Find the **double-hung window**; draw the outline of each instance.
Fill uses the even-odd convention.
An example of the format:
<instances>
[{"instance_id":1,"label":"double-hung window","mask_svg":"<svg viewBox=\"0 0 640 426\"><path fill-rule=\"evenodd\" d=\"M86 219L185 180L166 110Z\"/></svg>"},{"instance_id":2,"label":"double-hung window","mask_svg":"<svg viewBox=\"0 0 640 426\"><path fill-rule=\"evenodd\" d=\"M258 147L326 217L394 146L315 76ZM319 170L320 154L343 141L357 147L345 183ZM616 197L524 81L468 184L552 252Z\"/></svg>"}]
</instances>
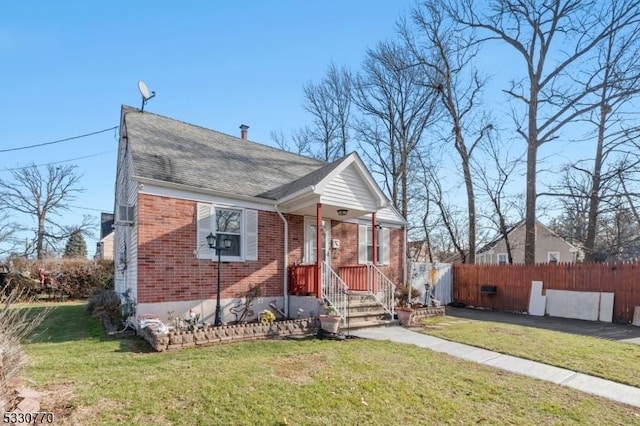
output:
<instances>
[{"instance_id":1,"label":"double-hung window","mask_svg":"<svg viewBox=\"0 0 640 426\"><path fill-rule=\"evenodd\" d=\"M365 225L358 225L358 242L359 246L358 251L358 263L362 264L373 262L373 255L374 251L373 242L372 227ZM380 264L385 265L390 263L390 252L391 248L390 243L390 229L385 227L381 227L376 230L376 241L377 263Z\"/></svg>"},{"instance_id":2,"label":"double-hung window","mask_svg":"<svg viewBox=\"0 0 640 426\"><path fill-rule=\"evenodd\" d=\"M231 245L229 249L222 252L222 255L240 257L241 255L242 231L241 223L242 215L242 210L222 208L215 209L216 235L217 245L223 245L222 242L227 239L231 241Z\"/></svg>"},{"instance_id":3,"label":"double-hung window","mask_svg":"<svg viewBox=\"0 0 640 426\"><path fill-rule=\"evenodd\" d=\"M209 203L197 203L197 222L196 243L198 259L214 259L218 254L207 245L206 237L212 232L216 237L216 245L224 246L224 240L231 240L230 248L220 252L223 261L237 261L258 260L258 212L254 210L225 206L220 206Z\"/></svg>"}]
</instances>

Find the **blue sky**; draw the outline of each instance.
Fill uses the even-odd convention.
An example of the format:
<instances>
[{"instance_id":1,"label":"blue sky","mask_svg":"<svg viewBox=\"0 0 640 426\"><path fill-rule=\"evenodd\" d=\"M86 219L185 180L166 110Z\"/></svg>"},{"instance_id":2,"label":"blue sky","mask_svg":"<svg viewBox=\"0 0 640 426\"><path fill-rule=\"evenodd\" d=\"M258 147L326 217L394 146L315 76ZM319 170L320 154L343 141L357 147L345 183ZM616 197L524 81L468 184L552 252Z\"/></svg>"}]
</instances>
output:
<instances>
[{"instance_id":1,"label":"blue sky","mask_svg":"<svg viewBox=\"0 0 640 426\"><path fill-rule=\"evenodd\" d=\"M88 133L118 125L120 104L140 106L137 80L143 80L158 95L147 104L147 110L231 134L239 134L238 126L242 123L250 124L249 139L270 144L270 131L281 129L286 132L303 124L308 120L302 108L302 85L309 80L320 80L330 62L356 68L368 47L373 47L376 42L393 36L396 19L413 5L409 0L364 0L311 2L287 0L270 2L248 1L204 1L184 2L154 1L62 2L40 1L6 2L0 6L0 131L0 149L36 144ZM85 213L99 218L99 210L112 211L117 139L114 131L40 148L3 153L0 168L0 179L9 178L8 168L88 157L70 162L77 165L84 191L71 205L78 206L64 216L63 223L79 223ZM89 254L94 254L96 239L87 239Z\"/></svg>"}]
</instances>

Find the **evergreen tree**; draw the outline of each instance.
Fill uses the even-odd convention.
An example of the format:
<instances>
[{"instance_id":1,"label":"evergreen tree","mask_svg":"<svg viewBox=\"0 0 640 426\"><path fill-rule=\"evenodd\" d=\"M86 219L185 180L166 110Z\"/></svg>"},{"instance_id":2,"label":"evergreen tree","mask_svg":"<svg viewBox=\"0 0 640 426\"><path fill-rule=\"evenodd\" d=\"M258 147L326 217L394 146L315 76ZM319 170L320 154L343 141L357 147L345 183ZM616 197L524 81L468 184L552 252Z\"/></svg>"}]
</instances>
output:
<instances>
[{"instance_id":1,"label":"evergreen tree","mask_svg":"<svg viewBox=\"0 0 640 426\"><path fill-rule=\"evenodd\" d=\"M66 244L63 257L87 257L87 248L85 239L80 231L74 231L70 236Z\"/></svg>"}]
</instances>

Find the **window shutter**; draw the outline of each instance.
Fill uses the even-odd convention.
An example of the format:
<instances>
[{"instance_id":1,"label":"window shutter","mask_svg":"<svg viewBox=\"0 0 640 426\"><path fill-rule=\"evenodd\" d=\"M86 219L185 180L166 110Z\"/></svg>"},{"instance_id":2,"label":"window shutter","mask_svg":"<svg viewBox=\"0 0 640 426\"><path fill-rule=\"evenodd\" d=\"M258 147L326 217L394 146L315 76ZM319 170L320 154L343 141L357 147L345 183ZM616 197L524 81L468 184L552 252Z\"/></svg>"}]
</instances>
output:
<instances>
[{"instance_id":1,"label":"window shutter","mask_svg":"<svg viewBox=\"0 0 640 426\"><path fill-rule=\"evenodd\" d=\"M367 264L367 225L358 225L358 264Z\"/></svg>"},{"instance_id":2,"label":"window shutter","mask_svg":"<svg viewBox=\"0 0 640 426\"><path fill-rule=\"evenodd\" d=\"M258 260L258 211L246 209L245 212L245 251L244 256L245 260Z\"/></svg>"},{"instance_id":3,"label":"window shutter","mask_svg":"<svg viewBox=\"0 0 640 426\"><path fill-rule=\"evenodd\" d=\"M390 242L390 228L382 228L381 233L382 239L381 237L382 264L386 265L390 264L390 249L391 251Z\"/></svg>"},{"instance_id":4,"label":"window shutter","mask_svg":"<svg viewBox=\"0 0 640 426\"><path fill-rule=\"evenodd\" d=\"M197 259L212 259L213 255L213 250L208 245L206 239L210 232L213 232L213 205L206 203L197 203L197 224L196 241Z\"/></svg>"}]
</instances>

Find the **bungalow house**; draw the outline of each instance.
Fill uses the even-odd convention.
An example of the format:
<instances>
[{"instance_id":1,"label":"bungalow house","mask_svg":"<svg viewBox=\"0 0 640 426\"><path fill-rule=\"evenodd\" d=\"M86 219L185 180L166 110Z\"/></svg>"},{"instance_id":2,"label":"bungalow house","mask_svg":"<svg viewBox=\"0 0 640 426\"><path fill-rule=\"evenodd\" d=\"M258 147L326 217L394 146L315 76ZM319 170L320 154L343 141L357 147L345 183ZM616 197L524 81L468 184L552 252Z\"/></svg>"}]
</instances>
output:
<instances>
[{"instance_id":1,"label":"bungalow house","mask_svg":"<svg viewBox=\"0 0 640 426\"><path fill-rule=\"evenodd\" d=\"M574 246L563 239L546 226L537 220L535 226L535 239L536 243L535 254L535 263L576 263L578 249ZM476 254L476 264L509 264L507 246L504 238L500 236L478 250ZM512 256L512 264L524 263L525 223L521 221L510 229L507 234Z\"/></svg>"},{"instance_id":2,"label":"bungalow house","mask_svg":"<svg viewBox=\"0 0 640 426\"><path fill-rule=\"evenodd\" d=\"M126 106L122 107L115 194L115 290L128 295L135 305L136 315L153 314L164 320L190 311L213 323L218 278L220 282L221 315L223 323L236 320L250 289L260 286L260 297L255 300L248 317L270 307L290 318L316 316L321 312L323 302L334 305L346 318L345 299L348 290L370 294L387 312L393 313L393 283L405 282L405 221L393 208L357 154L353 153L329 163L280 150L247 140L247 126L242 125L240 138ZM209 247L207 236L216 237L217 245L225 248L219 253Z\"/></svg>"}]
</instances>

